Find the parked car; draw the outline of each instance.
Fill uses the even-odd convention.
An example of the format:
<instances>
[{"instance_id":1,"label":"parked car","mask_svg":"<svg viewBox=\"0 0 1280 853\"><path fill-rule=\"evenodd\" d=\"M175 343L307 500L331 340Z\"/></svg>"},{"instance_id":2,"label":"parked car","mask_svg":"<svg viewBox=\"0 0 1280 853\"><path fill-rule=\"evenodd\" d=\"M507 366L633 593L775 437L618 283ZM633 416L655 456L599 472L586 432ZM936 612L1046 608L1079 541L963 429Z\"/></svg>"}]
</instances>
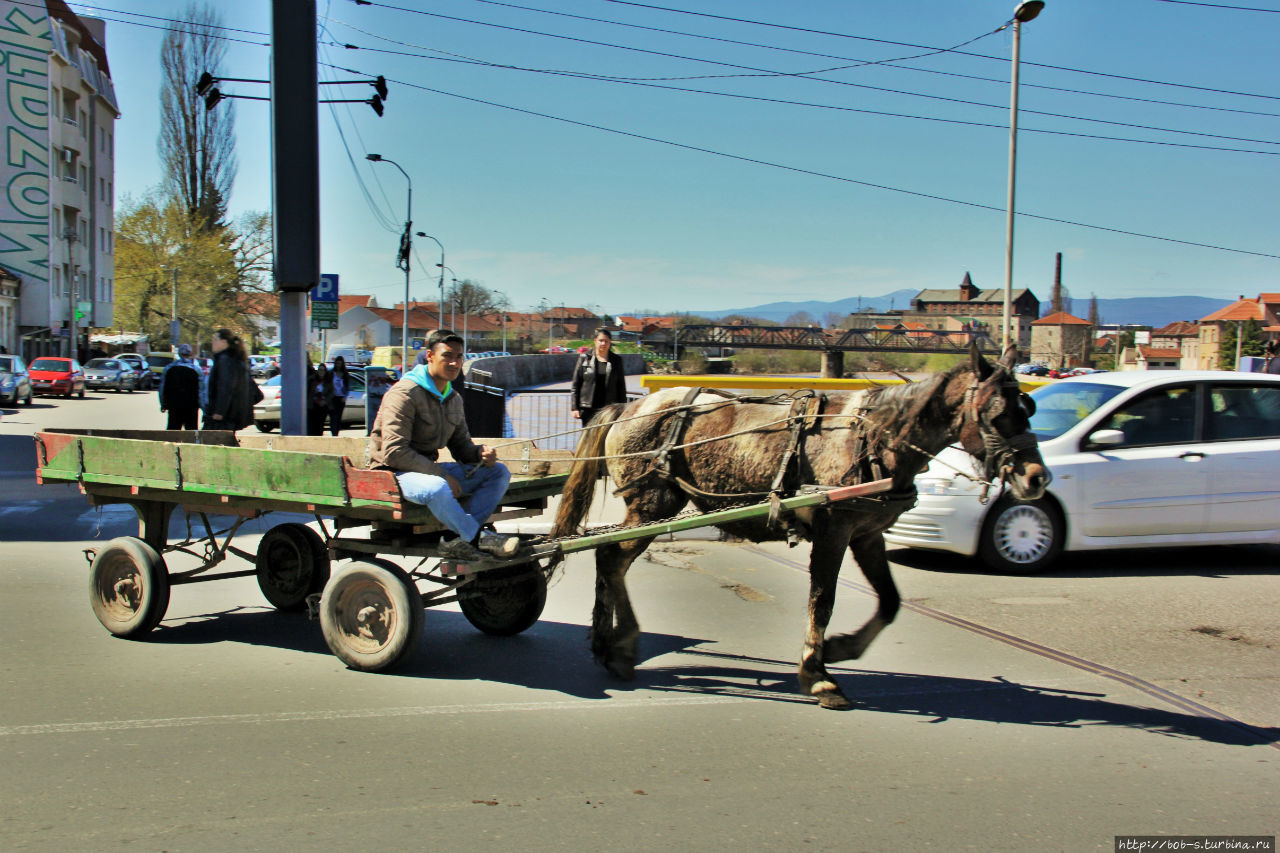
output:
<instances>
[{"instance_id":1,"label":"parked car","mask_svg":"<svg viewBox=\"0 0 1280 853\"><path fill-rule=\"evenodd\" d=\"M248 358L251 372L254 377L259 377L264 378L270 376L270 372L274 365L273 357L265 355L250 355Z\"/></svg>"},{"instance_id":2,"label":"parked car","mask_svg":"<svg viewBox=\"0 0 1280 853\"><path fill-rule=\"evenodd\" d=\"M29 368L32 389L35 393L43 395L60 395L68 398L76 393L82 399L85 395L85 379L83 369L77 360L65 357L42 356L33 360Z\"/></svg>"},{"instance_id":3,"label":"parked car","mask_svg":"<svg viewBox=\"0 0 1280 853\"><path fill-rule=\"evenodd\" d=\"M259 385L264 397L254 407L254 424L260 432L270 432L278 427L280 423L281 376L278 375ZM362 367L348 370L350 385L342 418L342 426L365 426L365 377Z\"/></svg>"},{"instance_id":4,"label":"parked car","mask_svg":"<svg viewBox=\"0 0 1280 853\"><path fill-rule=\"evenodd\" d=\"M1050 370L1046 365L1029 363L1019 365L1015 368L1015 372L1020 374L1044 377L1048 377Z\"/></svg>"},{"instance_id":5,"label":"parked car","mask_svg":"<svg viewBox=\"0 0 1280 853\"><path fill-rule=\"evenodd\" d=\"M554 345L539 351L543 353L566 353L571 352L565 346Z\"/></svg>"},{"instance_id":6,"label":"parked car","mask_svg":"<svg viewBox=\"0 0 1280 853\"><path fill-rule=\"evenodd\" d=\"M0 403L10 403L16 406L21 400L25 400L25 404L29 406L32 404L33 393L31 381L27 366L19 355L0 355Z\"/></svg>"},{"instance_id":7,"label":"parked car","mask_svg":"<svg viewBox=\"0 0 1280 853\"><path fill-rule=\"evenodd\" d=\"M118 392L127 391L131 393L139 386L142 379L127 362L112 358L94 358L84 365L84 377L86 386L93 390L108 389Z\"/></svg>"},{"instance_id":8,"label":"parked car","mask_svg":"<svg viewBox=\"0 0 1280 853\"><path fill-rule=\"evenodd\" d=\"M165 369L168 365L177 360L177 355L173 352L152 352L145 357L149 375L148 381L151 386L158 387Z\"/></svg>"},{"instance_id":9,"label":"parked car","mask_svg":"<svg viewBox=\"0 0 1280 853\"><path fill-rule=\"evenodd\" d=\"M1030 421L1053 479L1044 498L1026 503L1003 495L985 504L979 500L980 487L951 468L974 471L973 460L956 447L948 448L915 480L920 497L915 508L903 514L885 536L888 543L979 556L989 567L1012 573L1035 573L1047 569L1061 553L1105 549L1265 543L1280 542L1280 376L1237 372L1161 370L1092 373L1046 385L1030 393L1037 409Z\"/></svg>"},{"instance_id":10,"label":"parked car","mask_svg":"<svg viewBox=\"0 0 1280 853\"><path fill-rule=\"evenodd\" d=\"M128 363L141 378L138 387L145 390L153 387L152 377L146 359L141 355L134 353L121 353L112 357L118 360ZM157 377L154 384L158 384L159 379Z\"/></svg>"}]
</instances>

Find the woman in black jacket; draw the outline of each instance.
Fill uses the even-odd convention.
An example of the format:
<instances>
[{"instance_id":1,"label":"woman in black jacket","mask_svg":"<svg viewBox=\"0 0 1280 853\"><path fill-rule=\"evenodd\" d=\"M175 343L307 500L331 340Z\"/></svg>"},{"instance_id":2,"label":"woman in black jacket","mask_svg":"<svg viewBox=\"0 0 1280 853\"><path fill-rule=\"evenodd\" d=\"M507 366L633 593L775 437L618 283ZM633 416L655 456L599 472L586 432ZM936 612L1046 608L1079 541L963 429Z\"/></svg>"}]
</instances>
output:
<instances>
[{"instance_id":1,"label":"woman in black jacket","mask_svg":"<svg viewBox=\"0 0 1280 853\"><path fill-rule=\"evenodd\" d=\"M256 393L257 387L250 374L245 350L242 340L225 327L215 332L210 346L214 354L213 364L208 377L208 404L205 412L204 429L227 430L237 430L253 423L253 405L260 396Z\"/></svg>"},{"instance_id":2,"label":"woman in black jacket","mask_svg":"<svg viewBox=\"0 0 1280 853\"><path fill-rule=\"evenodd\" d=\"M572 412L585 426L598 409L611 404L625 402L627 398L624 369L621 356L612 351L612 336L608 330L601 328L595 332L592 350L583 354L575 365L572 380Z\"/></svg>"}]
</instances>

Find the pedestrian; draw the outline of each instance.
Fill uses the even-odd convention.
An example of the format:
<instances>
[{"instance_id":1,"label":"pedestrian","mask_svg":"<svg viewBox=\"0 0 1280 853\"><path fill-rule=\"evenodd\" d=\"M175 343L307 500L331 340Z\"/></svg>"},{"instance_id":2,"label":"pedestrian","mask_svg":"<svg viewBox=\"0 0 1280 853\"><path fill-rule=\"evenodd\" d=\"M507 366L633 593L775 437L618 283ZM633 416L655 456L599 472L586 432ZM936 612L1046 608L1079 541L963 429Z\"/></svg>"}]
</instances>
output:
<instances>
[{"instance_id":1,"label":"pedestrian","mask_svg":"<svg viewBox=\"0 0 1280 853\"><path fill-rule=\"evenodd\" d=\"M325 419L328 411L325 399L325 388L328 378L328 372L326 366L323 362L314 367L308 366L307 396L307 435L322 436Z\"/></svg>"},{"instance_id":2,"label":"pedestrian","mask_svg":"<svg viewBox=\"0 0 1280 853\"><path fill-rule=\"evenodd\" d=\"M331 435L335 436L339 435L346 403L346 398L350 388L350 380L343 356L339 355L334 358L333 369L328 372L324 389L324 395L329 421Z\"/></svg>"},{"instance_id":3,"label":"pedestrian","mask_svg":"<svg viewBox=\"0 0 1280 853\"><path fill-rule=\"evenodd\" d=\"M438 546L441 557L465 561L483 559L483 551L506 558L515 556L521 547L519 538L483 528L505 493L511 476L507 467L498 461L495 448L474 443L467 428L463 401L453 384L460 374L463 360L463 339L450 330L434 330L426 340L427 363L414 367L385 393L371 431L369 453L373 468L394 470L404 500L428 506L435 518L452 533ZM439 449L447 447L455 462L438 463Z\"/></svg>"},{"instance_id":4,"label":"pedestrian","mask_svg":"<svg viewBox=\"0 0 1280 853\"><path fill-rule=\"evenodd\" d=\"M1265 349L1265 353L1267 357L1265 372L1272 374L1280 374L1280 341L1276 340L1272 340L1267 343Z\"/></svg>"},{"instance_id":5,"label":"pedestrian","mask_svg":"<svg viewBox=\"0 0 1280 853\"><path fill-rule=\"evenodd\" d=\"M595 331L592 349L580 357L575 365L572 377L572 394L571 398L572 414L586 425L597 410L611 404L626 402L625 374L621 356L612 351L612 334L606 329L600 328Z\"/></svg>"},{"instance_id":6,"label":"pedestrian","mask_svg":"<svg viewBox=\"0 0 1280 853\"><path fill-rule=\"evenodd\" d=\"M166 365L162 373L158 395L160 410L168 413L167 430L198 430L198 416L202 402L208 393L204 388L205 377L202 370L192 357L192 348L187 344L181 344L178 348L178 358Z\"/></svg>"},{"instance_id":7,"label":"pedestrian","mask_svg":"<svg viewBox=\"0 0 1280 853\"><path fill-rule=\"evenodd\" d=\"M205 412L204 429L235 431L253 423L253 405L263 397L249 370L246 353L242 340L228 329L223 328L215 332L212 339L213 365L208 378L208 404Z\"/></svg>"}]
</instances>

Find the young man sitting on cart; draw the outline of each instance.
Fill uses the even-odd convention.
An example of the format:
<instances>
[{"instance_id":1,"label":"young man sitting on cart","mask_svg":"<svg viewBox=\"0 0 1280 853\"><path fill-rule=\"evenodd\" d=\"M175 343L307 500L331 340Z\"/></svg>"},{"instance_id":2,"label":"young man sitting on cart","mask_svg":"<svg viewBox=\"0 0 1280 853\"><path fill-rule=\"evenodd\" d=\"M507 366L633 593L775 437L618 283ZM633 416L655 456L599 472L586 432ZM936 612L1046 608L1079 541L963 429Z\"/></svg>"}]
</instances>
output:
<instances>
[{"instance_id":1,"label":"young man sitting on cart","mask_svg":"<svg viewBox=\"0 0 1280 853\"><path fill-rule=\"evenodd\" d=\"M463 361L463 339L448 329L431 332L426 341L426 363L415 366L385 393L371 432L370 456L374 467L394 470L404 499L427 506L438 521L453 533L440 543L440 556L464 561L484 559L482 551L504 558L514 557L521 547L519 538L485 529L484 524L505 495L511 476L507 467L498 461L495 448L474 443L466 425L463 400L452 384L459 378ZM455 462L438 462L438 449L448 448Z\"/></svg>"}]
</instances>

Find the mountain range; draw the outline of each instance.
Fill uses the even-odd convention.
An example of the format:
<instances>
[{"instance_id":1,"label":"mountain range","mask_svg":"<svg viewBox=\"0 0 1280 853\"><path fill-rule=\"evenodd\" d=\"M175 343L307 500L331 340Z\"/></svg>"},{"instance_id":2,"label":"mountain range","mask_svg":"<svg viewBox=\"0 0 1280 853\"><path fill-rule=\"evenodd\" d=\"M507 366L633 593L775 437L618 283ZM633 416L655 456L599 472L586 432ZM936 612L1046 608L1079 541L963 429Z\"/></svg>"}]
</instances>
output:
<instances>
[{"instance_id":1,"label":"mountain range","mask_svg":"<svg viewBox=\"0 0 1280 853\"><path fill-rule=\"evenodd\" d=\"M1162 297L1098 298L1099 319L1103 324L1142 325L1158 328L1176 321L1197 321L1235 301L1197 296L1170 296ZM909 309L912 301L919 291L912 289L901 289L878 297L850 297L834 301L777 302L731 310L693 312L713 320L718 320L728 316L745 316L781 323L801 312L806 313L816 322L823 322L831 313L841 317L862 311L879 313L891 310ZM1064 311L1087 320L1090 299L1067 300ZM1048 313L1049 301L1041 301L1042 314Z\"/></svg>"}]
</instances>

